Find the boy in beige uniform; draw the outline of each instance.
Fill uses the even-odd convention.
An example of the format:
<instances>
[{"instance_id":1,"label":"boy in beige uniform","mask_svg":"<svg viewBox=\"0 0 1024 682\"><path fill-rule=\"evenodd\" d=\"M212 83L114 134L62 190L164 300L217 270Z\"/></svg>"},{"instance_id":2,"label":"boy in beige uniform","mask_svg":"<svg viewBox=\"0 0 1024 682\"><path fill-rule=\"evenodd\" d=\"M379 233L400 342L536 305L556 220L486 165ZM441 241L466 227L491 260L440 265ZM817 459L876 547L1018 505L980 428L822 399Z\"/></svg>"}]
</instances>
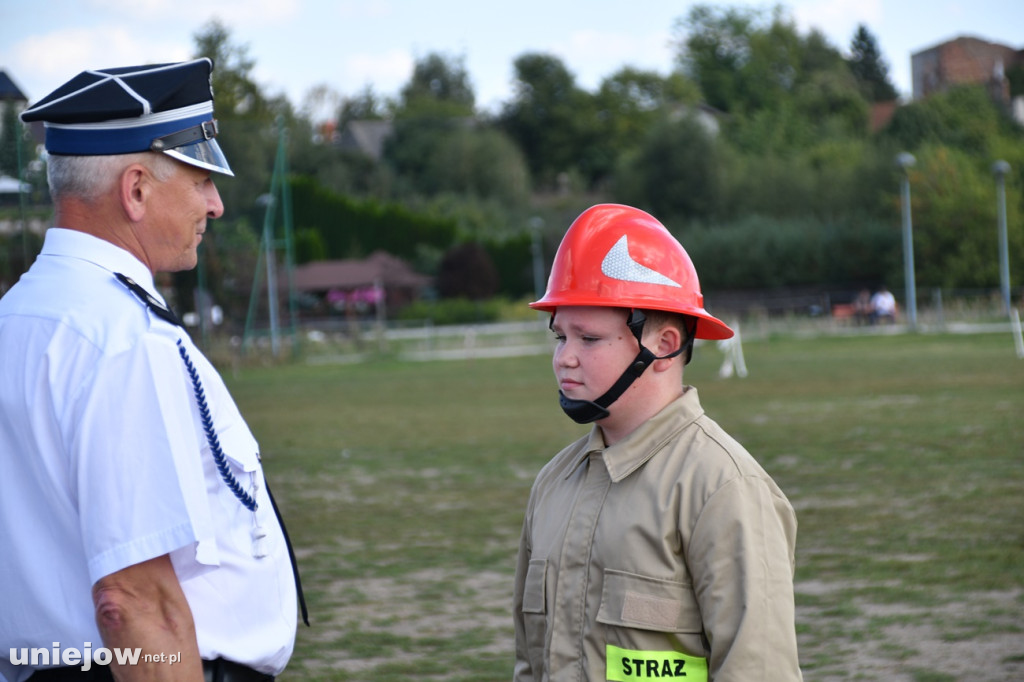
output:
<instances>
[{"instance_id":1,"label":"boy in beige uniform","mask_svg":"<svg viewBox=\"0 0 1024 682\"><path fill-rule=\"evenodd\" d=\"M553 359L562 409L578 423L596 423L588 435L561 451L539 472L526 510L515 581L514 608L516 639L516 682L673 680L729 682L801 680L794 624L793 580L796 518L786 496L746 450L703 413L696 390L682 382L694 338L725 339L733 331L705 311L696 272L682 247L655 218L634 208L600 204L584 212L568 230L556 256L545 296L530 307L552 312L551 327L558 340Z\"/></svg>"}]
</instances>

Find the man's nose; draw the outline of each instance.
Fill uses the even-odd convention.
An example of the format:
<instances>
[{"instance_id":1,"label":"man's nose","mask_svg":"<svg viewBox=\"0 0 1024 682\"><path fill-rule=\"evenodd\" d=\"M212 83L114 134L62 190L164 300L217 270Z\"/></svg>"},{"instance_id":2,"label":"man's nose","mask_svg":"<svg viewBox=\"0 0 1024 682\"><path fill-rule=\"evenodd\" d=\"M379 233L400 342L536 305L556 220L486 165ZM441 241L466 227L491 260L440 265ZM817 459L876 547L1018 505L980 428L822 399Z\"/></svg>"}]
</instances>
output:
<instances>
[{"instance_id":1,"label":"man's nose","mask_svg":"<svg viewBox=\"0 0 1024 682\"><path fill-rule=\"evenodd\" d=\"M224 211L223 203L216 185L211 181L209 184L209 189L207 195L207 214L209 218L215 219L221 217Z\"/></svg>"}]
</instances>

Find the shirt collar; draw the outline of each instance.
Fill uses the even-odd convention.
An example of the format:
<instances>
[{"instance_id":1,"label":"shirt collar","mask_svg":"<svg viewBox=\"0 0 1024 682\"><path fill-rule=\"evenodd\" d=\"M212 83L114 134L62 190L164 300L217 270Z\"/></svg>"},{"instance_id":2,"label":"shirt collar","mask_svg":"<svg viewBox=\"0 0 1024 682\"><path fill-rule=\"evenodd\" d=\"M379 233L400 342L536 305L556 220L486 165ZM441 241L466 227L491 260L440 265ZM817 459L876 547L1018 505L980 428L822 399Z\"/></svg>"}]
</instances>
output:
<instances>
[{"instance_id":1,"label":"shirt collar","mask_svg":"<svg viewBox=\"0 0 1024 682\"><path fill-rule=\"evenodd\" d=\"M163 300L156 288L152 272L133 255L119 246L87 233L65 228L51 227L46 231L40 256L49 256L74 258L88 262L112 273L120 272L132 279L162 302Z\"/></svg>"},{"instance_id":2,"label":"shirt collar","mask_svg":"<svg viewBox=\"0 0 1024 682\"><path fill-rule=\"evenodd\" d=\"M670 403L622 440L611 446L606 446L599 426L595 424L570 469L571 473L594 452L599 452L613 482L621 481L638 469L659 451L667 442L684 428L704 414L695 387L685 385L683 395Z\"/></svg>"}]
</instances>

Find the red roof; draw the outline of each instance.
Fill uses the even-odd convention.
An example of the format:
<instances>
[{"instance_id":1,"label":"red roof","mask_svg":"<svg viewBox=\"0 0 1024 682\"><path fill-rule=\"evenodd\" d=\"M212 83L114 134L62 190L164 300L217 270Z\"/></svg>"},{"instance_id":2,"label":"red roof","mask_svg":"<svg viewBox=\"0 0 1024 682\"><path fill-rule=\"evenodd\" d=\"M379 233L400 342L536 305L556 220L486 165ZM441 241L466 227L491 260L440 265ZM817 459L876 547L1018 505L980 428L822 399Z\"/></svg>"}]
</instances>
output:
<instances>
[{"instance_id":1,"label":"red roof","mask_svg":"<svg viewBox=\"0 0 1024 682\"><path fill-rule=\"evenodd\" d=\"M364 260L351 259L328 261L318 261L295 267L293 276L295 288L300 291L314 292L335 289L348 290L378 285L387 288L420 288L431 284L431 278L415 272L401 259L379 250Z\"/></svg>"}]
</instances>

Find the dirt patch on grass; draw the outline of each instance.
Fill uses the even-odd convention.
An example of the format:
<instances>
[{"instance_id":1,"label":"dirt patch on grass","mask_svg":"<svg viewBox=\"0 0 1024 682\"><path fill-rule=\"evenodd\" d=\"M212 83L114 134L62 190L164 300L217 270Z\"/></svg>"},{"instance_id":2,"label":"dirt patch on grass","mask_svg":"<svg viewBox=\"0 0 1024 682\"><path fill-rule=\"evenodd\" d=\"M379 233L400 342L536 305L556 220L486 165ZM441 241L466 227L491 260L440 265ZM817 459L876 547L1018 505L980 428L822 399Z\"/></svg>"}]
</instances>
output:
<instances>
[{"instance_id":1,"label":"dirt patch on grass","mask_svg":"<svg viewBox=\"0 0 1024 682\"><path fill-rule=\"evenodd\" d=\"M511 580L507 574L495 572L454 572L449 570L431 569L397 577L383 577L340 580L329 587L324 602L330 613L308 632L299 634L307 641L316 643L317 660L290 665L288 673L303 671L295 680L323 675L320 679L374 679L373 669L385 665L426 663L444 653L506 656L511 676L514 646L511 613Z\"/></svg>"},{"instance_id":2,"label":"dirt patch on grass","mask_svg":"<svg viewBox=\"0 0 1024 682\"><path fill-rule=\"evenodd\" d=\"M1001 682L1024 679L1024 612L1021 591L976 593L950 598L937 606L923 607L900 603L882 604L856 598L841 600L842 591L860 586L830 585L819 581L796 584L798 604L802 595L817 597L825 595L840 596L839 602L833 601L827 606L803 606L798 608L799 643L805 679L820 682L838 682L852 679L903 682L970 680L974 682Z\"/></svg>"},{"instance_id":3,"label":"dirt patch on grass","mask_svg":"<svg viewBox=\"0 0 1024 682\"><path fill-rule=\"evenodd\" d=\"M797 600L819 602L813 606L799 606L797 614L801 662L807 682L838 682L854 679L893 682L951 681L997 682L1024 678L1024 591L972 593L928 607L897 603L883 604L856 597L844 599L845 592L864 590L864 586L807 581L797 583ZM317 627L300 634L307 641L316 643L316 660L294 661L285 679L373 679L376 667L405 662L413 667L447 651L507 658L510 676L514 649L510 611L511 583L508 574L497 572L458 572L430 569L395 578L383 577L339 581L331 585L320 608L329 608L328 618L318 617Z\"/></svg>"}]
</instances>

